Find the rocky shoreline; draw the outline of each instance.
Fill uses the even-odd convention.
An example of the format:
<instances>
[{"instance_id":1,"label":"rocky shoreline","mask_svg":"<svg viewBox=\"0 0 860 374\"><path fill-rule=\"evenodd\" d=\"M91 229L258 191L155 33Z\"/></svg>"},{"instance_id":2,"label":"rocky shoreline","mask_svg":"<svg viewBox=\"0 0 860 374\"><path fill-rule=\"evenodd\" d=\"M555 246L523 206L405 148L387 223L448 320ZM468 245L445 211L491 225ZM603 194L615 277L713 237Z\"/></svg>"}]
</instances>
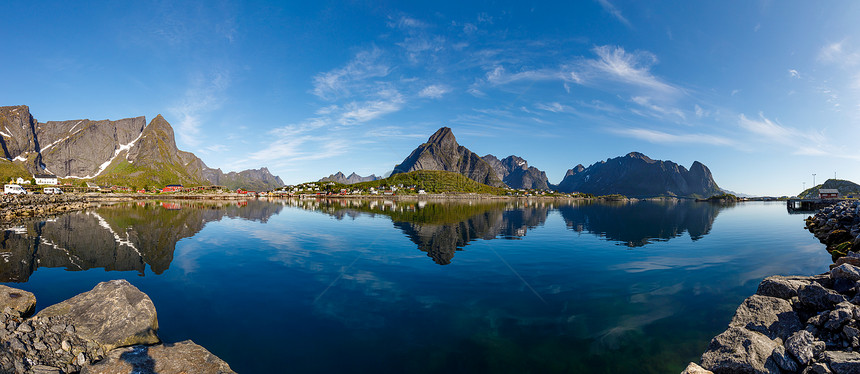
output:
<instances>
[{"instance_id":1,"label":"rocky shoreline","mask_svg":"<svg viewBox=\"0 0 860 374\"><path fill-rule=\"evenodd\" d=\"M805 220L807 229L826 246L834 261L829 272L813 276L774 276L764 279L758 287L756 294L748 298L740 305L726 330L711 341L701 360L701 365L692 362L682 373L762 373L839 374L860 373L860 250L860 202L843 202L822 209Z\"/></svg>"},{"instance_id":2,"label":"rocky shoreline","mask_svg":"<svg viewBox=\"0 0 860 374\"><path fill-rule=\"evenodd\" d=\"M99 283L91 290L44 309L34 316L36 297L31 293L0 284L0 373L205 373L234 373L228 364L190 340L171 344L163 344L158 337L158 323L154 304L148 296L123 279Z\"/></svg>"}]
</instances>

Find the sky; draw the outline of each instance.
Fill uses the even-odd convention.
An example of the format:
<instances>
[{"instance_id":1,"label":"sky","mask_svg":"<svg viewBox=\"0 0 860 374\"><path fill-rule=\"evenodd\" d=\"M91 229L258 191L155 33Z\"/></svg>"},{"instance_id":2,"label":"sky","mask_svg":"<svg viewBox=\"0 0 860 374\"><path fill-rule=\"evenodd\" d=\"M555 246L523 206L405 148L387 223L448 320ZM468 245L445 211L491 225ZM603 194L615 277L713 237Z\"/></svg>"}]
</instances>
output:
<instances>
[{"instance_id":1,"label":"sky","mask_svg":"<svg viewBox=\"0 0 860 374\"><path fill-rule=\"evenodd\" d=\"M162 115L174 127L178 148L197 154L208 166L226 171L265 167L289 184L317 180L335 172L385 175L443 125L451 128L459 143L480 155L519 156L546 173L551 183L559 183L568 169L636 152L689 167L696 160L708 166L720 188L753 195L792 195L832 177L860 181L860 1L622 1L618 0L530 1L280 1L215 1L96 2L3 1L0 14L0 105L28 105L36 120L109 119Z\"/></svg>"}]
</instances>

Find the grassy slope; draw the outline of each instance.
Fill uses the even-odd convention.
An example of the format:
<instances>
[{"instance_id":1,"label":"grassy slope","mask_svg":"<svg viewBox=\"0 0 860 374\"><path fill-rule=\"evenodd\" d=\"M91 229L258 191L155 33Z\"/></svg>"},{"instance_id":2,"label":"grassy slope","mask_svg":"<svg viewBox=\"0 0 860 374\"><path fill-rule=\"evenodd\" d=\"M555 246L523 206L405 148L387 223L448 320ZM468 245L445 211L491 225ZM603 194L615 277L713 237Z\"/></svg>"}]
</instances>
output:
<instances>
[{"instance_id":1,"label":"grassy slope","mask_svg":"<svg viewBox=\"0 0 860 374\"><path fill-rule=\"evenodd\" d=\"M832 179L828 179L823 184L812 187L802 192L798 196L802 198L817 198L819 194L819 189L838 189L841 197L845 197L852 195L856 197L860 196L860 185L847 180Z\"/></svg>"},{"instance_id":2,"label":"grassy slope","mask_svg":"<svg viewBox=\"0 0 860 374\"><path fill-rule=\"evenodd\" d=\"M186 170L181 165L170 163L131 163L127 161L123 155L119 156L105 170L101 175L92 180L99 185L114 185L130 187L134 189L149 188L161 188L170 184L181 184L186 187L205 185L210 184L206 181L203 181L188 174Z\"/></svg>"},{"instance_id":3,"label":"grassy slope","mask_svg":"<svg viewBox=\"0 0 860 374\"><path fill-rule=\"evenodd\" d=\"M5 183L9 182L11 178L16 178L21 177L25 179L32 179L32 174L26 169L22 163L14 162L3 159L0 159L0 182Z\"/></svg>"}]
</instances>

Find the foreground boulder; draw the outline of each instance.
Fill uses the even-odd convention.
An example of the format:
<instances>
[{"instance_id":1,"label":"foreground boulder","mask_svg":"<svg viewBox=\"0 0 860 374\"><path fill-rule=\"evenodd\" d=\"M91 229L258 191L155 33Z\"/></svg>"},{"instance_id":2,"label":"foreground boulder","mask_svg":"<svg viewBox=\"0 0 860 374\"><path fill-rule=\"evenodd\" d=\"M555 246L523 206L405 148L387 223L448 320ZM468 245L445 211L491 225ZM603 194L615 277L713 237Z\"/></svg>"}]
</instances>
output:
<instances>
[{"instance_id":1,"label":"foreground boulder","mask_svg":"<svg viewBox=\"0 0 860 374\"><path fill-rule=\"evenodd\" d=\"M117 347L139 344L154 344L160 342L157 335L158 323L154 304L148 296L125 280L116 280L100 283L92 290L78 295L66 301L50 306L38 313L40 318L64 316L74 325L79 336L100 344L106 352Z\"/></svg>"},{"instance_id":2,"label":"foreground boulder","mask_svg":"<svg viewBox=\"0 0 860 374\"><path fill-rule=\"evenodd\" d=\"M160 341L157 335L158 325L154 305L148 296L124 280L99 283L94 289L47 308L31 318L24 318L32 313L36 299L31 293L0 285L0 373L26 373L53 374L85 372L94 373L234 373L228 365L202 347L190 341L163 345L145 346Z\"/></svg>"},{"instance_id":3,"label":"foreground boulder","mask_svg":"<svg viewBox=\"0 0 860 374\"><path fill-rule=\"evenodd\" d=\"M169 374L191 373L204 374L224 374L235 373L228 364L202 347L188 340L179 343L159 345L150 347L144 346L138 346L116 349L110 352L104 360L95 364L84 367L80 373L84 374L104 374L135 373L146 374L150 373Z\"/></svg>"},{"instance_id":4,"label":"foreground boulder","mask_svg":"<svg viewBox=\"0 0 860 374\"><path fill-rule=\"evenodd\" d=\"M29 292L1 285L0 286L0 310L8 314L20 317L26 317L32 314L35 308L36 302L35 296Z\"/></svg>"}]
</instances>

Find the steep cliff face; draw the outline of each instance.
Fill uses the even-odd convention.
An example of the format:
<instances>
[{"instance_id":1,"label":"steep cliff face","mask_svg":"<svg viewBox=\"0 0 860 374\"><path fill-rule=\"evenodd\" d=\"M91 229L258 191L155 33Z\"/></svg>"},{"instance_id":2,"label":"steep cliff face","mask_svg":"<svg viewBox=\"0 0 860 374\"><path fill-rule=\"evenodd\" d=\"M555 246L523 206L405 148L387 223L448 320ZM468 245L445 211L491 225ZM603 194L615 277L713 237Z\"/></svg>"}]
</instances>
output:
<instances>
[{"instance_id":1,"label":"steep cliff face","mask_svg":"<svg viewBox=\"0 0 860 374\"><path fill-rule=\"evenodd\" d=\"M545 190L549 189L549 184L545 172L528 165L527 161L520 157L512 155L500 160L492 155L487 155L481 158L488 163L494 171L508 187L516 189L536 189Z\"/></svg>"},{"instance_id":2,"label":"steep cliff face","mask_svg":"<svg viewBox=\"0 0 860 374\"><path fill-rule=\"evenodd\" d=\"M689 170L670 161L654 160L638 152L632 152L627 155L600 162L583 169L581 165L568 171L565 177L557 187L560 192L576 192L589 193L597 195L620 194L632 197L673 196L684 197L707 197L721 193L707 166L695 161Z\"/></svg>"},{"instance_id":3,"label":"steep cliff face","mask_svg":"<svg viewBox=\"0 0 860 374\"><path fill-rule=\"evenodd\" d=\"M431 136L426 143L419 146L402 162L395 166L393 174L404 173L419 170L438 170L456 172L480 183L496 187L505 187L501 179L486 161L465 147L458 144L450 128L443 127Z\"/></svg>"},{"instance_id":4,"label":"steep cliff face","mask_svg":"<svg viewBox=\"0 0 860 374\"><path fill-rule=\"evenodd\" d=\"M13 106L0 107L0 141L3 151L3 156L8 159L26 163L34 168L38 167L40 160L36 151L38 148L34 134L36 126L36 121L29 112L29 108L25 105Z\"/></svg>"},{"instance_id":5,"label":"steep cliff face","mask_svg":"<svg viewBox=\"0 0 860 374\"><path fill-rule=\"evenodd\" d=\"M93 177L99 174L105 166L106 160L112 160L118 153L135 145L135 141L139 138L146 125L145 117L136 117L114 121L104 120L98 121L82 120L60 121L49 121L45 123L38 123L36 127L35 138L38 142L42 165L47 170L59 176Z\"/></svg>"},{"instance_id":6,"label":"steep cliff face","mask_svg":"<svg viewBox=\"0 0 860 374\"><path fill-rule=\"evenodd\" d=\"M77 178L92 179L98 183L124 185L137 188L162 186L168 184L205 185L224 177L232 184L255 187L260 190L279 187L283 184L279 177L273 176L265 169L226 173L208 168L204 162L192 153L179 150L176 146L173 127L159 114L148 125L144 116L113 121L109 120L92 121L88 119L61 121L38 122L31 115L27 106L16 106L0 107L0 144L3 150L3 157L25 167L30 174L51 173L63 178Z\"/></svg>"}]
</instances>

